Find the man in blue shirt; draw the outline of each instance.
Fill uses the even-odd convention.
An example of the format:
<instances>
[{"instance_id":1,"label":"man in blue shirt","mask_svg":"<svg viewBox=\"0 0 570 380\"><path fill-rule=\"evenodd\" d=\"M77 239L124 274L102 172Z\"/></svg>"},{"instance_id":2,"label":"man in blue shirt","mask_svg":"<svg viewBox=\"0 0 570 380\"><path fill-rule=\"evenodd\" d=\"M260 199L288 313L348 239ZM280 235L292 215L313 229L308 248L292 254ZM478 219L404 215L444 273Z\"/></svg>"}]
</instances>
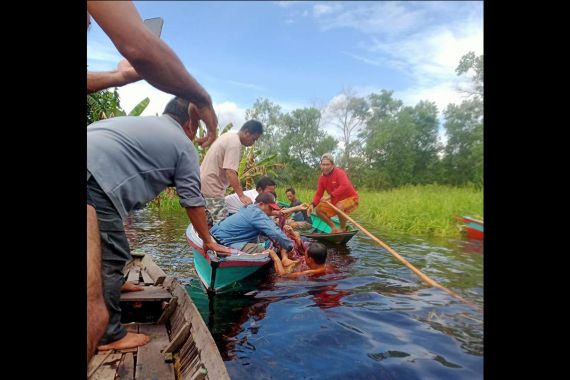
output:
<instances>
[{"instance_id":1,"label":"man in blue shirt","mask_svg":"<svg viewBox=\"0 0 570 380\"><path fill-rule=\"evenodd\" d=\"M255 204L246 206L239 209L237 213L233 214L211 228L210 233L220 244L234 248L241 249L248 243L256 243L260 241L260 237L266 236L281 248L288 252L292 250L294 246L293 242L278 227L270 217L272 210L280 210L279 206L275 203L275 197L270 193L260 193L255 200Z\"/></svg>"}]
</instances>

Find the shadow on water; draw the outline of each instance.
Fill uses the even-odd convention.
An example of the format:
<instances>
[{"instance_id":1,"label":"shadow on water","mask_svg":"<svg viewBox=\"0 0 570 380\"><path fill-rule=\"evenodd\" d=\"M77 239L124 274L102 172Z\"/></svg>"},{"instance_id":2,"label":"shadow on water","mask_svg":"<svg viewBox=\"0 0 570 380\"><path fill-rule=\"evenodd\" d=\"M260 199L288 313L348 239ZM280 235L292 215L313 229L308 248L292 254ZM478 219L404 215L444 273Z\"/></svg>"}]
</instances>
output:
<instances>
[{"instance_id":1,"label":"shadow on water","mask_svg":"<svg viewBox=\"0 0 570 380\"><path fill-rule=\"evenodd\" d=\"M363 234L358 234L346 245L328 245L328 262L335 266L337 272L317 278L286 279L277 277L270 265L243 281L229 292L209 298L194 272L192 254L185 244L184 233L187 224L186 215L159 215L148 210L135 213L127 228L130 240L136 248L152 255L165 271L177 277L186 287L213 335L232 378L313 379L339 379L353 376L360 379L481 379L483 375L483 316L439 289L429 288L411 271ZM387 243L420 270L438 282L477 304L483 306L483 244L479 241L415 237L370 230L373 234Z\"/></svg>"}]
</instances>

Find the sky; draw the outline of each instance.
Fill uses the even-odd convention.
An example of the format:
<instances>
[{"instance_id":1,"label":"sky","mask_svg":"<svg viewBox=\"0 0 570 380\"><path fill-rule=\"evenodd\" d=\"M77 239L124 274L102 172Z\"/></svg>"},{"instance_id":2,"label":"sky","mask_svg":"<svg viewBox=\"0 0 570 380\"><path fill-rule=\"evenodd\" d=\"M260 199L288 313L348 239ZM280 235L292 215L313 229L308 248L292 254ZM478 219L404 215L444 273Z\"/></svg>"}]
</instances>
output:
<instances>
[{"instance_id":1,"label":"sky","mask_svg":"<svg viewBox=\"0 0 570 380\"><path fill-rule=\"evenodd\" d=\"M257 98L266 98L281 106L284 112L314 106L324 110L338 99L343 89L350 89L357 97L379 92L383 89L395 91L393 96L411 107L421 100L434 101L441 113L450 102L458 104L466 98L457 88L466 86L467 77L458 77L455 71L461 57L470 51L483 55L483 1L384 2L288 1L225 2L207 1L178 2L134 1L142 18L162 17L164 21L161 38L176 52L190 73L211 95L221 128L231 121L237 129L245 122L245 110L252 107ZM94 21L87 34L87 64L90 71L114 70L122 57L98 25ZM118 88L122 107L128 112L146 96L152 101L142 115L161 114L171 95L162 92L143 81ZM329 125L322 125L331 135L338 136L340 131Z\"/></svg>"}]
</instances>

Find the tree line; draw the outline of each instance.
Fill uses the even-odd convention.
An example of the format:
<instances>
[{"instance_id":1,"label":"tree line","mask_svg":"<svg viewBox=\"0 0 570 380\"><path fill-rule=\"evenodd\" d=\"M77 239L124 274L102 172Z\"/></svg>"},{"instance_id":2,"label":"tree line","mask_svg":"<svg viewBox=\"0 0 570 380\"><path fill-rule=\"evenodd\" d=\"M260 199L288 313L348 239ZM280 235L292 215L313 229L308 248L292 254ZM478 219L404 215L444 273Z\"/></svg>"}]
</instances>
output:
<instances>
[{"instance_id":1,"label":"tree line","mask_svg":"<svg viewBox=\"0 0 570 380\"><path fill-rule=\"evenodd\" d=\"M385 90L362 97L357 96L350 90L343 90L337 101L331 104L325 111L312 106L283 113L281 106L265 98L258 98L253 106L246 110L245 119L257 119L264 124L264 133L254 146L245 150L241 171L249 173L246 186L253 183L255 175L273 174L280 183L308 188L315 187L319 171L319 157L326 152L333 152L337 165L345 168L354 184L359 188L378 190L388 189L404 185L439 184L483 187L483 55L477 56L472 51L462 57L456 70L457 75L470 75L470 88L458 90L465 93L466 99L459 104L449 104L443 111L444 121L442 125L447 137L445 144L439 138L440 124L437 107L434 102L422 100L414 106L405 106L401 100L394 98L393 91ZM116 89L92 94L88 97L87 124L100 118L124 115ZM149 104L146 98L129 114L137 115ZM336 127L339 137L335 138L325 130L324 125ZM222 132L232 128L228 124Z\"/></svg>"},{"instance_id":2,"label":"tree line","mask_svg":"<svg viewBox=\"0 0 570 380\"><path fill-rule=\"evenodd\" d=\"M471 88L460 90L466 94L466 99L459 104L449 104L443 111L444 121L442 126L447 136L447 142L440 141L438 132L440 127L437 107L434 102L422 100L414 106L404 106L402 101L394 97L393 91L386 90L363 97L356 96L349 90L343 90L337 101L331 104L326 111L310 107L283 112L280 106L265 98L257 99L253 107L246 111L246 120L259 119L265 126L264 134L256 144L259 159L275 154L284 167L278 172L280 182L306 187L314 187L318 173L319 157L326 152L334 152L337 165L346 168L353 183L358 187L370 189L387 189L409 184L415 185L436 183L458 186L473 185L479 188L483 186L483 57L470 52L462 57L456 71L458 75L470 74ZM324 129L323 125L334 126L340 134L336 139Z\"/></svg>"}]
</instances>

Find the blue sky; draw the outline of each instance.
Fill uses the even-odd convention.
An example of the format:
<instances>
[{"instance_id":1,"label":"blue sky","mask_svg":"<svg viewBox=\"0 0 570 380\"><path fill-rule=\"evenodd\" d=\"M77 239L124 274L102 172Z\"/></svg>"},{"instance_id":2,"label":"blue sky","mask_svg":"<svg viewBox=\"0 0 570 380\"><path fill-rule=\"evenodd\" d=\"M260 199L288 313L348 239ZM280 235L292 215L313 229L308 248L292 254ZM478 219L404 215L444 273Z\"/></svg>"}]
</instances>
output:
<instances>
[{"instance_id":1,"label":"blue sky","mask_svg":"<svg viewBox=\"0 0 570 380\"><path fill-rule=\"evenodd\" d=\"M385 89L394 91L394 96L413 106L420 100L435 101L440 111L449 103L460 103L464 97L457 89L465 84L464 79L457 77L455 70L461 56L468 52L483 53L483 2L327 2L151 2L134 2L142 18L163 17L164 23L161 38L177 53L188 70L211 95L221 126L233 121L236 128L243 123L245 110L253 105L257 98L264 97L280 105L286 111L315 105L326 113L326 107L339 98L343 88L350 88L354 94L362 96ZM87 60L89 71L113 70L121 57L106 35L94 22L87 34ZM142 81L119 88L122 105L127 111L147 95L152 101L144 114L161 113L171 95L163 93ZM329 133L337 135L338 131L331 127Z\"/></svg>"}]
</instances>

